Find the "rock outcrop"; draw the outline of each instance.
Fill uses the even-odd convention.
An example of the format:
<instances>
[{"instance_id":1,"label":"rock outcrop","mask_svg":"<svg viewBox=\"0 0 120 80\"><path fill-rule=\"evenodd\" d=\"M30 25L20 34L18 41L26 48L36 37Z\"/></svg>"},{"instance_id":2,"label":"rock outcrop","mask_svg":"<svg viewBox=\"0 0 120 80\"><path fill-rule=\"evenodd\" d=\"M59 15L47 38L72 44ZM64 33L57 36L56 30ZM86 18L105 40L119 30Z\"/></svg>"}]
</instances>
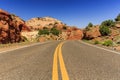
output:
<instances>
[{"instance_id":1,"label":"rock outcrop","mask_svg":"<svg viewBox=\"0 0 120 80\"><path fill-rule=\"evenodd\" d=\"M0 43L4 43L3 44L7 43L11 43L20 42L22 40L21 37L21 31L24 29L28 30L27 26L25 25L23 20L22 20L18 17L14 15L10 14L7 12L1 9L0 10Z\"/></svg>"},{"instance_id":2,"label":"rock outcrop","mask_svg":"<svg viewBox=\"0 0 120 80\"><path fill-rule=\"evenodd\" d=\"M93 39L101 36L101 34L99 30L99 26L93 26L95 27L91 27L90 30L84 30L84 38L87 39Z\"/></svg>"},{"instance_id":3,"label":"rock outcrop","mask_svg":"<svg viewBox=\"0 0 120 80\"><path fill-rule=\"evenodd\" d=\"M67 31L67 40L81 40L82 39L84 35L83 36L83 31L82 30L75 27L71 28L70 27Z\"/></svg>"},{"instance_id":4,"label":"rock outcrop","mask_svg":"<svg viewBox=\"0 0 120 80\"><path fill-rule=\"evenodd\" d=\"M60 21L56 19L49 17L38 18L40 17L36 18L33 18L27 21L26 20L26 24L28 27L29 25L32 30L36 30L47 29L56 28L56 29L61 31L61 35L60 33L59 37L54 36L56 37L56 40L79 40L83 38L83 31L75 27L72 27L68 26Z\"/></svg>"},{"instance_id":5,"label":"rock outcrop","mask_svg":"<svg viewBox=\"0 0 120 80\"><path fill-rule=\"evenodd\" d=\"M36 30L47 28L49 29L55 27L59 29L62 29L65 24L64 24L60 21L56 19L49 17L45 17L41 18L39 17L37 18L33 18L27 21L26 20L26 24L28 27L29 25L31 29Z\"/></svg>"}]
</instances>

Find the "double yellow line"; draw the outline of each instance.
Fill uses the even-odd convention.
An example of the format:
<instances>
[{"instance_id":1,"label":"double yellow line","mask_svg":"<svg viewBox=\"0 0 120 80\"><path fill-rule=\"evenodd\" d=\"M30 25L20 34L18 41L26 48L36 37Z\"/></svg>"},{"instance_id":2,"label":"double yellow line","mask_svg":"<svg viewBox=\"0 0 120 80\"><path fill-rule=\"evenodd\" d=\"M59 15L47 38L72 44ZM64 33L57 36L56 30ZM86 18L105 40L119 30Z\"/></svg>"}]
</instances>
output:
<instances>
[{"instance_id":1,"label":"double yellow line","mask_svg":"<svg viewBox=\"0 0 120 80\"><path fill-rule=\"evenodd\" d=\"M59 44L56 49L54 54L53 65L52 79L53 80L59 80L58 77L58 60L59 58L60 68L62 76L62 80L69 80L69 77L66 69L65 66L62 54L62 50L61 52L62 48L61 50L63 43L63 42Z\"/></svg>"}]
</instances>

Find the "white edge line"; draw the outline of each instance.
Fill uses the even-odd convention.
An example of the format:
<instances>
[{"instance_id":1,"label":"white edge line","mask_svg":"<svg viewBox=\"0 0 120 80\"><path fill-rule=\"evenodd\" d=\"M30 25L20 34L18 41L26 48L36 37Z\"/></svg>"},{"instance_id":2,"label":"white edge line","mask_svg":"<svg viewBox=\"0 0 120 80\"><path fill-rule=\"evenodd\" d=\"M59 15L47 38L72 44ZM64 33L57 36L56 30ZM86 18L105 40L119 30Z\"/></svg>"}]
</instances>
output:
<instances>
[{"instance_id":1,"label":"white edge line","mask_svg":"<svg viewBox=\"0 0 120 80\"><path fill-rule=\"evenodd\" d=\"M80 42L87 45L100 49L110 52L115 53L120 55L120 52L115 51L107 49L100 47L99 47L95 45L90 44L82 41L78 41Z\"/></svg>"},{"instance_id":2,"label":"white edge line","mask_svg":"<svg viewBox=\"0 0 120 80\"><path fill-rule=\"evenodd\" d=\"M21 49L28 47L29 47L41 44L49 43L51 41L46 41L48 42L44 42L40 43L41 42L31 44L29 45L30 44L22 46L21 46L17 48L12 49L4 51L1 51L0 54L3 53L13 51Z\"/></svg>"}]
</instances>

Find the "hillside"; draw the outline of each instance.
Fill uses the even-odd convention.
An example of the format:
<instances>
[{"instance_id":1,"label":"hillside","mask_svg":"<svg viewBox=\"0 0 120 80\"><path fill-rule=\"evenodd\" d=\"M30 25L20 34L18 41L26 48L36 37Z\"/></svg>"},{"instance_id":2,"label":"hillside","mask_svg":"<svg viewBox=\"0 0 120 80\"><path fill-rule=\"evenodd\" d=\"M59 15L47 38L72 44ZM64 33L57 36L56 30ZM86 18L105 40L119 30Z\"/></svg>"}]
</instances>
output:
<instances>
[{"instance_id":1,"label":"hillside","mask_svg":"<svg viewBox=\"0 0 120 80\"><path fill-rule=\"evenodd\" d=\"M30 28L33 32L33 34L30 33L32 32L26 33L25 34L25 35L24 34L23 32L24 37L25 36L28 38L31 38L33 35L35 38L35 35L38 36L40 36L38 40L40 41L51 40L78 40L82 39L83 35L83 34L82 30L76 27L70 26L69 26L65 24L61 21L57 19L50 17L42 17L44 18L36 17L38 18L33 18L25 22L27 26L31 27ZM40 32L40 35L36 35L38 34L36 32L37 30L39 34ZM50 31L53 30L52 32ZM36 34L34 34L35 32Z\"/></svg>"},{"instance_id":2,"label":"hillside","mask_svg":"<svg viewBox=\"0 0 120 80\"><path fill-rule=\"evenodd\" d=\"M66 24L64 24L60 21L54 18L50 17L42 17L44 18L36 17L38 18L33 18L25 22L27 26L30 26L32 28L30 29L36 30L46 28L50 28L48 29L55 27L56 26L60 28L61 28Z\"/></svg>"},{"instance_id":3,"label":"hillside","mask_svg":"<svg viewBox=\"0 0 120 80\"><path fill-rule=\"evenodd\" d=\"M84 39L93 44L107 46L108 47L112 47L114 49L120 50L120 21L115 21L117 20L113 21L115 20L107 20L103 21L100 25L94 25L90 23L88 25L84 30Z\"/></svg>"}]
</instances>

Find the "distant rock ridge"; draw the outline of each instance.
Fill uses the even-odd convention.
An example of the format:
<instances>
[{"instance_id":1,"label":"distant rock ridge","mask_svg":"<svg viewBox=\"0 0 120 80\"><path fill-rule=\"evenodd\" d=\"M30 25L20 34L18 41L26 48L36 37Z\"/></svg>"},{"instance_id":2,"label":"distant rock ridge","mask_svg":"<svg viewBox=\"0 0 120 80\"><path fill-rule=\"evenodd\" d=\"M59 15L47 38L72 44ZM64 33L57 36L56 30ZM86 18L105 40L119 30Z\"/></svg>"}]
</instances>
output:
<instances>
[{"instance_id":1,"label":"distant rock ridge","mask_svg":"<svg viewBox=\"0 0 120 80\"><path fill-rule=\"evenodd\" d=\"M62 34L60 35L61 39L66 40L81 40L83 37L83 31L80 29L76 27L69 26L65 24L61 21L51 17L46 17L40 18L42 17L36 17L38 18L33 18L27 21L26 20L26 25L30 27L32 30L36 30L47 29L56 28L58 30L62 31Z\"/></svg>"},{"instance_id":2,"label":"distant rock ridge","mask_svg":"<svg viewBox=\"0 0 120 80\"><path fill-rule=\"evenodd\" d=\"M36 17L38 18L33 18L27 21L26 20L26 25L31 27L31 28L36 30L37 29L50 28L54 27L56 25L63 25L61 26L65 25L60 21L51 17L46 17L40 18L42 17Z\"/></svg>"}]
</instances>

